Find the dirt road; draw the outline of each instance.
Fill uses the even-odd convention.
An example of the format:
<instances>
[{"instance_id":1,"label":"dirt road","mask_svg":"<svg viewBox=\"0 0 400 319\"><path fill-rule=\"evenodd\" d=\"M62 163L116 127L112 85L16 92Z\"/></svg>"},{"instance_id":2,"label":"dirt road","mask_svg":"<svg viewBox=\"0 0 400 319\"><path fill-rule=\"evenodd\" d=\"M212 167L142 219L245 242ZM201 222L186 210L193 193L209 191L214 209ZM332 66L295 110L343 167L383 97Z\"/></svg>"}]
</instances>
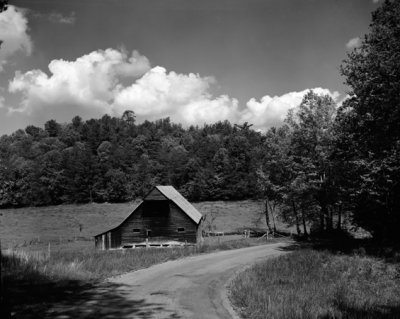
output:
<instances>
[{"instance_id":1,"label":"dirt road","mask_svg":"<svg viewBox=\"0 0 400 319\"><path fill-rule=\"evenodd\" d=\"M218 319L233 318L233 313L226 296L225 285L232 276L246 266L270 257L286 253L283 248L286 244L270 244L234 250L224 251L190 257L178 260L167 262L110 279L103 287L99 287L79 297L80 302L72 307L67 312L64 305L64 311L54 311L50 317L55 318L115 318L174 319L180 318L185 319Z\"/></svg>"},{"instance_id":2,"label":"dirt road","mask_svg":"<svg viewBox=\"0 0 400 319\"><path fill-rule=\"evenodd\" d=\"M271 244L236 250L225 251L191 257L161 264L145 269L127 274L112 280L112 282L128 285L124 288L130 291L129 297L136 300L143 299L150 304L156 304L160 306L159 311L155 311L151 317L146 314L146 318L197 318L201 319L212 318L232 318L232 314L226 309L226 298L224 298L225 284L234 273L245 266L266 258L284 253L279 248L281 244Z\"/></svg>"}]
</instances>

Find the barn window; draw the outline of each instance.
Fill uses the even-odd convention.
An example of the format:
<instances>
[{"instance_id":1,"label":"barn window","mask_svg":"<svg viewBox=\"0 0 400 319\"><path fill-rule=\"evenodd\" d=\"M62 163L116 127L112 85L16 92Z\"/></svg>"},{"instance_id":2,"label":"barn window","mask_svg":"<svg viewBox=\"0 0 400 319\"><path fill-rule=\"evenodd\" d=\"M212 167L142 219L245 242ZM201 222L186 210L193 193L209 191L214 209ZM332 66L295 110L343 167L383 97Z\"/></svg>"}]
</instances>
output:
<instances>
[{"instance_id":1,"label":"barn window","mask_svg":"<svg viewBox=\"0 0 400 319\"><path fill-rule=\"evenodd\" d=\"M133 233L140 233L140 229L136 229L138 228L134 229L133 228Z\"/></svg>"},{"instance_id":2,"label":"barn window","mask_svg":"<svg viewBox=\"0 0 400 319\"><path fill-rule=\"evenodd\" d=\"M185 230L186 229L182 227L178 227L177 230L179 232L184 232Z\"/></svg>"}]
</instances>

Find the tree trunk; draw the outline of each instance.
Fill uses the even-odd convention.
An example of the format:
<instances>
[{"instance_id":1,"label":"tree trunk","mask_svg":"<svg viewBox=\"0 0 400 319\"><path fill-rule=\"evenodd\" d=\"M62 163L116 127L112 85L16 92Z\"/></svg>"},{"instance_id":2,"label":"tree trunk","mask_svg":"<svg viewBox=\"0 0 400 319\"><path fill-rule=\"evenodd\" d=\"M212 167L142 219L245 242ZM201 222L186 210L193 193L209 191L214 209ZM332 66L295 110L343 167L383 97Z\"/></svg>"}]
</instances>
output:
<instances>
[{"instance_id":1,"label":"tree trunk","mask_svg":"<svg viewBox=\"0 0 400 319\"><path fill-rule=\"evenodd\" d=\"M306 221L305 214L303 209L301 209L302 215L302 222L304 231L304 235L308 237L308 234L306 225Z\"/></svg>"},{"instance_id":2,"label":"tree trunk","mask_svg":"<svg viewBox=\"0 0 400 319\"><path fill-rule=\"evenodd\" d=\"M271 213L273 225L273 229L275 233L277 231L276 227L275 214L275 206L276 208L275 202L272 206L271 201L268 201L268 204L269 210Z\"/></svg>"},{"instance_id":3,"label":"tree trunk","mask_svg":"<svg viewBox=\"0 0 400 319\"><path fill-rule=\"evenodd\" d=\"M301 232L299 223L299 219L295 204L295 203L292 199L292 204L293 210L295 217L296 224L296 228L298 235L301 235Z\"/></svg>"},{"instance_id":4,"label":"tree trunk","mask_svg":"<svg viewBox=\"0 0 400 319\"><path fill-rule=\"evenodd\" d=\"M265 202L265 213L266 223L269 231L272 232L272 229L270 223L269 211L268 206L269 208L269 202L268 197Z\"/></svg>"},{"instance_id":5,"label":"tree trunk","mask_svg":"<svg viewBox=\"0 0 400 319\"><path fill-rule=\"evenodd\" d=\"M338 216L337 229L340 230L342 229L341 222L342 224L342 205L340 205L338 209Z\"/></svg>"},{"instance_id":6,"label":"tree trunk","mask_svg":"<svg viewBox=\"0 0 400 319\"><path fill-rule=\"evenodd\" d=\"M321 209L320 216L320 231L324 231L325 226L324 219L324 215L322 210Z\"/></svg>"},{"instance_id":7,"label":"tree trunk","mask_svg":"<svg viewBox=\"0 0 400 319\"><path fill-rule=\"evenodd\" d=\"M326 219L326 229L329 231L331 231L333 227L333 217L332 210L325 206L324 210L324 214Z\"/></svg>"}]
</instances>

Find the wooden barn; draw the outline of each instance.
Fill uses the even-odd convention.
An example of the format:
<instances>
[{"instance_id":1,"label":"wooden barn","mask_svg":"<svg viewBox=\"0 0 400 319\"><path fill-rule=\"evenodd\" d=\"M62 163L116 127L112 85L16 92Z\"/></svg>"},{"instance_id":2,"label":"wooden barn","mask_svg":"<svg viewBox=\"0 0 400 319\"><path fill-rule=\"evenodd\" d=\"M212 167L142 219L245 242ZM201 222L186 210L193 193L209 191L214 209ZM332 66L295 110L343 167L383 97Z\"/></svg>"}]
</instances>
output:
<instances>
[{"instance_id":1,"label":"wooden barn","mask_svg":"<svg viewBox=\"0 0 400 319\"><path fill-rule=\"evenodd\" d=\"M171 186L156 186L152 190L135 208L131 214L118 226L95 236L95 245L97 249L111 249L124 248L147 247L166 247L181 244L196 244L202 239L201 226L203 218L202 214L187 201L176 189Z\"/></svg>"}]
</instances>

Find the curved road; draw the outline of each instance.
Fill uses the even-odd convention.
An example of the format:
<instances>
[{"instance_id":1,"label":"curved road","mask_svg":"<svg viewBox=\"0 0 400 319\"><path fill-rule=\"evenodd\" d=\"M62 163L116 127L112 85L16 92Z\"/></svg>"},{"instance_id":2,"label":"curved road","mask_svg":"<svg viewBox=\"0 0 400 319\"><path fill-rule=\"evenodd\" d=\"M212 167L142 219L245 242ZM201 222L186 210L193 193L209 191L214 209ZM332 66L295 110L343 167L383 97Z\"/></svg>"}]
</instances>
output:
<instances>
[{"instance_id":1,"label":"curved road","mask_svg":"<svg viewBox=\"0 0 400 319\"><path fill-rule=\"evenodd\" d=\"M285 253L284 247L289 244L279 243L211 253L189 257L160 264L112 278L101 286L96 286L79 293L73 293L75 297L74 302L63 302L48 312L46 318L86 318L103 318L114 319L119 318L168 319L223 319L233 318L235 315L227 300L225 287L230 278L245 267L259 261Z\"/></svg>"},{"instance_id":2,"label":"curved road","mask_svg":"<svg viewBox=\"0 0 400 319\"><path fill-rule=\"evenodd\" d=\"M152 305L156 304L160 306L158 310L152 313L145 313L144 318L197 318L201 319L212 318L232 318L232 313L228 309L230 308L224 295L226 283L235 273L246 266L269 257L276 256L285 252L280 249L284 244L270 244L241 249L217 252L209 254L199 255L160 264L111 279L112 282L127 285L123 288L128 292L127 297L133 300L141 299ZM140 319L140 314L136 317Z\"/></svg>"}]
</instances>

